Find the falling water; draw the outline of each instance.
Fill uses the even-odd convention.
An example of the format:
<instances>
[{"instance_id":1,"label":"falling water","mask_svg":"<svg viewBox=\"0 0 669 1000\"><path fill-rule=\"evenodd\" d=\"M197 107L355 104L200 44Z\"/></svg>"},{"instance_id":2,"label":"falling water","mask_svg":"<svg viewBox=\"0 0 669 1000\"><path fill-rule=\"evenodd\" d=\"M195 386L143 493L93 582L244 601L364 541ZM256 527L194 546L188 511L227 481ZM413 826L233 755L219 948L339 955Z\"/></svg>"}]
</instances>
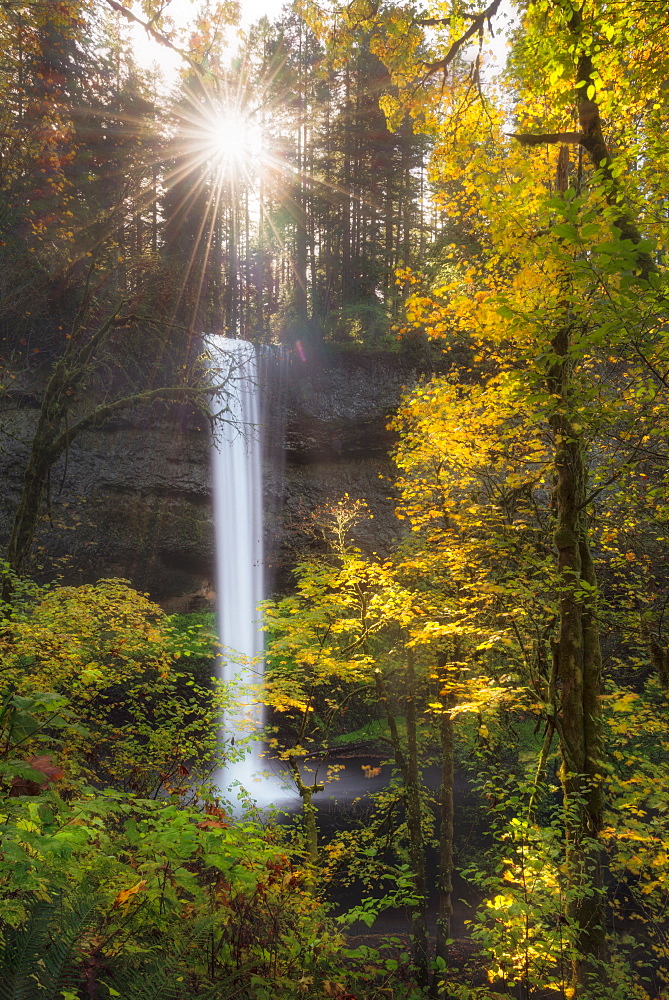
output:
<instances>
[{"instance_id":1,"label":"falling water","mask_svg":"<svg viewBox=\"0 0 669 1000\"><path fill-rule=\"evenodd\" d=\"M235 707L222 722L226 738L237 740L259 732L264 720L257 689L263 678L263 634L259 622L258 604L264 598L265 566L263 554L263 455L275 480L270 485L270 520L277 520L282 474L284 415L284 401L263 393L272 382L281 397L286 385L287 356L273 349L258 353L254 345L245 341L216 337L209 340L212 378L221 386L212 457L219 637L223 650L217 665L221 679L233 687ZM275 805L291 811L299 804L299 796L282 777L278 764L263 757L263 742L258 738L248 740L246 756L229 764L214 777L219 789L235 794L241 785L260 808ZM359 796L363 789L354 777L338 783L340 796L348 794Z\"/></svg>"},{"instance_id":2,"label":"falling water","mask_svg":"<svg viewBox=\"0 0 669 1000\"><path fill-rule=\"evenodd\" d=\"M262 678L263 635L258 622L258 604L263 598L262 444L260 430L258 371L255 346L247 342L219 337L211 341L212 371L225 383L224 406L218 418L213 451L213 481L219 636L223 649L219 662L219 674L223 680L235 685L237 706L224 720L225 736L238 739L262 727L263 715L254 688ZM221 785L238 782L251 792L263 765L261 742L253 739L250 744L250 753L242 760L229 764L218 778Z\"/></svg>"}]
</instances>

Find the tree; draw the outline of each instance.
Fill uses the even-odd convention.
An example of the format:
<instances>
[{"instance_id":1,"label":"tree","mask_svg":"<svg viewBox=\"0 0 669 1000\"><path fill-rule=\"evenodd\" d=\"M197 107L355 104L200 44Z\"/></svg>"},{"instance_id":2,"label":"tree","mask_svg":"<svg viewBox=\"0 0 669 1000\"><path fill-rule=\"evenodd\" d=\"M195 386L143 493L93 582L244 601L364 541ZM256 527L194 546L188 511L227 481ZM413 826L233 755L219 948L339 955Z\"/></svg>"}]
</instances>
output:
<instances>
[{"instance_id":1,"label":"tree","mask_svg":"<svg viewBox=\"0 0 669 1000\"><path fill-rule=\"evenodd\" d=\"M492 379L489 385L458 384L454 378L432 380L406 396L392 425L400 437L394 456L399 471L400 515L409 522L411 531L398 554L406 585L412 588L417 603L427 591L448 622L438 649L434 671L437 688L430 705L441 743L439 916L435 957L442 962L434 976L434 991L448 967L453 845L453 760L457 721L462 712L531 711L553 718L556 682L549 643L556 612L551 596L552 572L546 531L550 516L545 504L549 467L546 443L533 425L533 408L520 405L503 378ZM552 722L547 728L545 746L549 748L553 733Z\"/></svg>"},{"instance_id":2,"label":"tree","mask_svg":"<svg viewBox=\"0 0 669 1000\"><path fill-rule=\"evenodd\" d=\"M104 303L96 302L91 285L95 277L92 264L82 302L68 334L61 356L54 364L42 398L39 414L23 479L23 487L7 548L7 558L11 571L20 576L24 574L43 500L48 487L51 470L81 432L101 425L113 415L133 407L149 405L155 402L188 403L198 406L204 416L208 412L206 401L212 390L196 365L193 370L198 381L182 376L181 383L153 389L137 388L129 393L119 376L103 389L100 383L101 358L121 368L122 359L107 350L114 330L130 330L138 318L123 302L105 314ZM12 575L5 575L3 596L6 601L10 598ZM99 395L91 397L91 389Z\"/></svg>"},{"instance_id":3,"label":"tree","mask_svg":"<svg viewBox=\"0 0 669 1000\"><path fill-rule=\"evenodd\" d=\"M266 605L268 635L266 703L278 712L280 741L292 744L280 754L289 760L303 801L310 862L316 867L319 856L313 795L323 790L323 783L306 784L298 770L296 757L326 762L335 745L344 710L362 701L376 717L398 775L397 784L384 793L378 809L379 827L388 826L388 813L402 816L392 838L392 849L400 865L393 878L409 878L411 891L406 904L410 913L414 964L418 984L427 987L431 960L427 923L428 891L425 853L433 828L429 796L421 780L427 749L436 743L442 767L440 818L440 914L436 956L444 963L447 956L452 885L453 825L453 711L479 711L501 695L502 689L487 677L470 653L475 637L483 647L481 624L470 622L458 599L456 582L446 569L437 573L424 549L409 543L384 560L366 557L350 542L349 531L364 512L363 505L344 499L333 507L325 528L330 547L328 558L298 566L296 594ZM377 877L386 875L375 819L364 832L363 855L372 859Z\"/></svg>"},{"instance_id":4,"label":"tree","mask_svg":"<svg viewBox=\"0 0 669 1000\"><path fill-rule=\"evenodd\" d=\"M431 127L443 139L435 168L443 179L461 150L467 165L467 181L449 194L480 235L477 254L453 246L453 255L467 261L458 278L424 299L414 294L408 316L438 335L454 317L466 329L491 365L509 370L519 408L527 398L536 406L536 423L550 434L555 479L553 541L555 554L557 618L554 651L561 696L555 718L561 746L570 894L566 918L576 929L573 983L577 996L594 994L605 969L605 927L601 864L603 796L600 623L590 524L595 497L602 504L609 480L623 478L639 457L638 440L621 414L617 392L657 400L666 390L660 373L667 348L661 325L664 280L646 236L661 231L662 223L648 201L648 190L660 182L663 154L641 171L632 164L643 148L657 150L655 113L665 104L658 84L667 55L660 44L647 59L641 39L664 25L664 12L644 2L634 8L559 0L522 5L508 77L514 96L515 129L510 139L502 135L504 116L499 106L475 99L483 78L481 48L465 81L456 75L457 58L500 10L497 0L473 14L454 4L435 12L384 5L372 12L340 8L326 25L313 10L313 23L323 31L357 32L362 22L373 37L372 47L388 67L399 94L383 99L393 122L408 108L420 127ZM626 372L614 389L597 383L611 359ZM605 447L610 460L592 467L601 441L622 435L623 449ZM640 81L632 101L638 118L631 129L627 97L630 72ZM616 157L605 139L600 104L615 127ZM634 411L648 434L650 405ZM451 75L452 90L437 87L437 74ZM571 167L569 145L584 151ZM539 161L531 150L546 147L545 159ZM630 164L629 178L622 182L623 163ZM643 383L642 394L630 388Z\"/></svg>"},{"instance_id":5,"label":"tree","mask_svg":"<svg viewBox=\"0 0 669 1000\"><path fill-rule=\"evenodd\" d=\"M178 793L192 801L218 764L221 756L217 723L227 698L219 691L204 690L179 666L193 656L211 658L213 638L192 632L180 633L162 610L121 580L103 580L94 585L41 589L30 583L19 584L12 608L3 610L2 662L5 697L41 698L47 692L67 706L66 716L79 721L56 735L50 722L27 739L23 754L38 753L40 737L44 740L44 749L57 744L58 769L71 781L116 787L148 799ZM189 772L189 792L184 780Z\"/></svg>"}]
</instances>

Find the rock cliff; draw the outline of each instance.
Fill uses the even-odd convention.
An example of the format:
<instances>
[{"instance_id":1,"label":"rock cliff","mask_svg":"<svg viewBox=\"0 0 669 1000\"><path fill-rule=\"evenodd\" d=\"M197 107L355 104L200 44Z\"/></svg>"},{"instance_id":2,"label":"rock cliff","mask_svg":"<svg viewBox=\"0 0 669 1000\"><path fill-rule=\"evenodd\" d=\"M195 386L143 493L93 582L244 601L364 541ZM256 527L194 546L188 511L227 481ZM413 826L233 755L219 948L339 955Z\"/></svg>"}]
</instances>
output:
<instances>
[{"instance_id":1,"label":"rock cliff","mask_svg":"<svg viewBox=\"0 0 669 1000\"><path fill-rule=\"evenodd\" d=\"M213 602L213 535L209 464L209 430L197 416L182 408L157 407L145 412L136 412L76 439L67 457L52 470L50 502L43 512L34 558L34 576L47 579L59 573L66 582L79 583L114 575L124 577L170 609ZM397 406L404 387L414 385L420 373L417 365L402 355L341 353L310 362L293 359L283 368L269 366L264 409L268 445L265 477L267 546L273 585L282 589L290 585L290 567L309 550L321 545L312 514L346 493L353 499L365 498L374 517L358 525L358 540L366 549L384 551L397 534L388 450L393 441L386 422ZM4 487L0 500L0 541L6 542L20 491L27 453L39 406L40 378L37 372L29 384L16 385L2 400L0 454Z\"/></svg>"}]
</instances>

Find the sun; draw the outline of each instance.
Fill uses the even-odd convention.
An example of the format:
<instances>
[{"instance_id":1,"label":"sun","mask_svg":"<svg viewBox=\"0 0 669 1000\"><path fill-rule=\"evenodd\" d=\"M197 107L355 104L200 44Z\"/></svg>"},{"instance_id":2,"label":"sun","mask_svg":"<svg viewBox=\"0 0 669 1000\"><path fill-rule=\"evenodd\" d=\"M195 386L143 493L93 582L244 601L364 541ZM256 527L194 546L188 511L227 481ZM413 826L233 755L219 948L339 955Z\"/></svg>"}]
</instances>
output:
<instances>
[{"instance_id":1,"label":"sun","mask_svg":"<svg viewBox=\"0 0 669 1000\"><path fill-rule=\"evenodd\" d=\"M224 175L237 176L257 173L262 163L264 150L263 131L259 122L244 109L220 107L211 117L204 130L203 141L213 165L219 169Z\"/></svg>"},{"instance_id":2,"label":"sun","mask_svg":"<svg viewBox=\"0 0 669 1000\"><path fill-rule=\"evenodd\" d=\"M193 166L204 165L210 173L219 175L220 180L250 180L260 175L266 156L266 140L259 114L252 106L239 103L227 102L208 95L205 101L201 95L193 95L188 108L182 110L181 142L183 150L188 152Z\"/></svg>"}]
</instances>

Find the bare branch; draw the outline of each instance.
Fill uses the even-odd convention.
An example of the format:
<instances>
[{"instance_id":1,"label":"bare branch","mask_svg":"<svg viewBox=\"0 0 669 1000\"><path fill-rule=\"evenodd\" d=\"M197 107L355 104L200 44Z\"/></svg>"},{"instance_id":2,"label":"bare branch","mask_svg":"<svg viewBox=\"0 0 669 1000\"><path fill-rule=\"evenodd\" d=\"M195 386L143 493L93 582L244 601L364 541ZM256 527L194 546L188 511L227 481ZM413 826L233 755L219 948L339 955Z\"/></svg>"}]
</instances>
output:
<instances>
[{"instance_id":1,"label":"bare branch","mask_svg":"<svg viewBox=\"0 0 669 1000\"><path fill-rule=\"evenodd\" d=\"M488 7L477 15L472 17L472 23L462 36L455 40L444 57L433 63L425 64L426 68L425 79L437 72L446 70L453 61L459 52L475 35L480 34L485 30L486 22L491 29L491 19L498 11L502 0L492 0ZM420 23L440 23L441 19L431 19ZM449 23L444 19L443 23Z\"/></svg>"},{"instance_id":2,"label":"bare branch","mask_svg":"<svg viewBox=\"0 0 669 1000\"><path fill-rule=\"evenodd\" d=\"M119 13L129 21L140 26L159 43L169 48L176 53L193 68L200 78L204 78L207 74L203 66L189 54L186 50L182 49L169 40L161 31L157 29L151 21L145 21L139 17L117 0L104 0L112 9Z\"/></svg>"}]
</instances>

